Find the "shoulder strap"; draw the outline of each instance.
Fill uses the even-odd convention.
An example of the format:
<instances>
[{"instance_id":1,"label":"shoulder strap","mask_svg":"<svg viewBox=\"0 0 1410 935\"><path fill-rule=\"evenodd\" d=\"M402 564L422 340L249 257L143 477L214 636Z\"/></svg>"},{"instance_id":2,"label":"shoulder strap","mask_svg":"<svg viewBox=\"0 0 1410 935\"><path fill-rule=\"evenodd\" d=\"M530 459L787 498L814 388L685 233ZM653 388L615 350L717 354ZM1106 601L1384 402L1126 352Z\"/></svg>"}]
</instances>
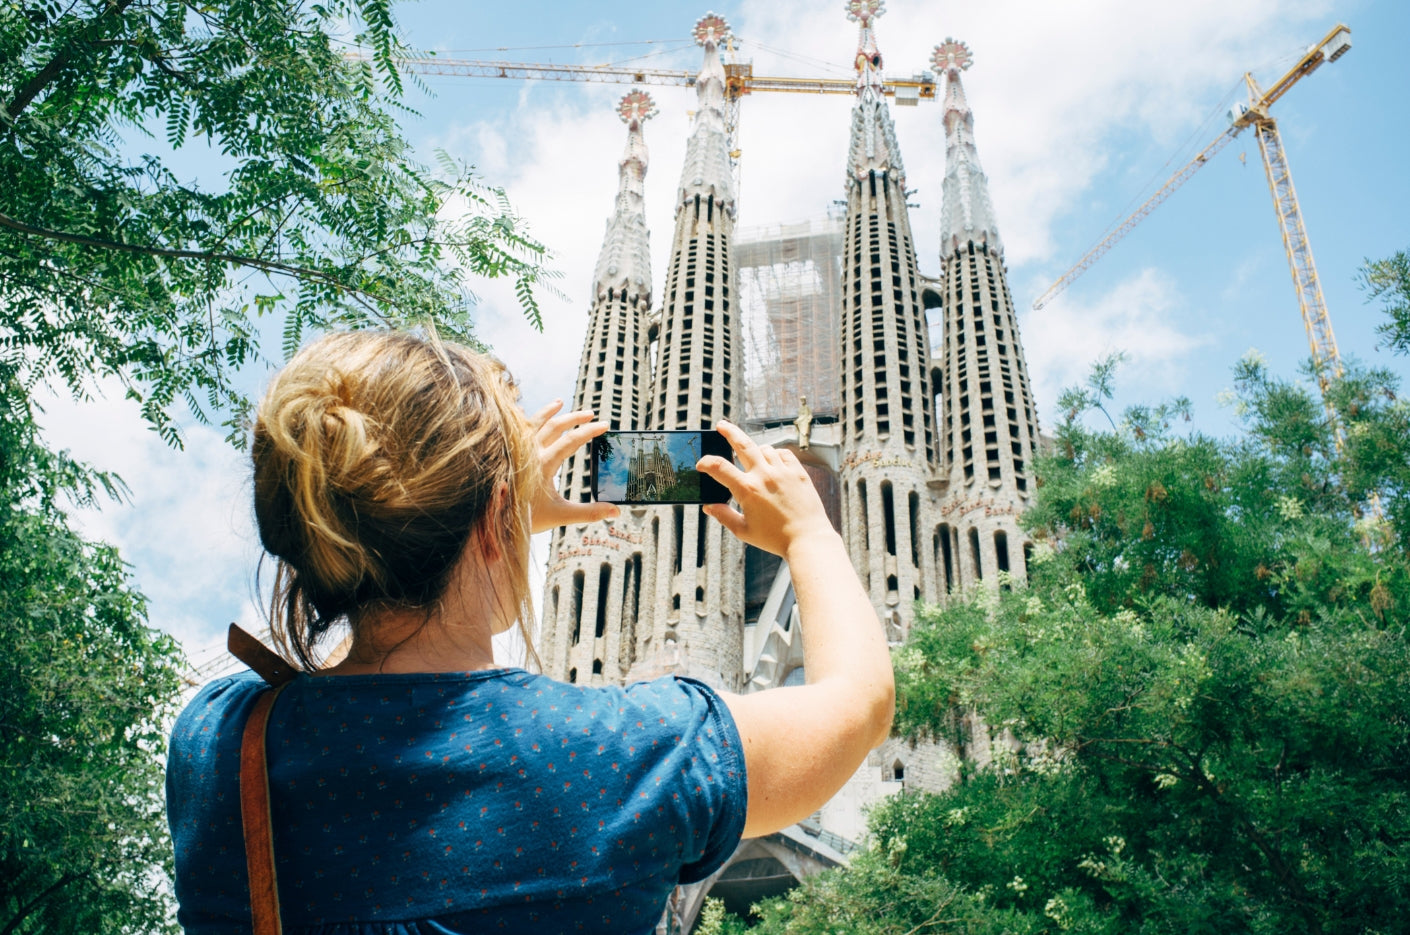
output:
<instances>
[{"instance_id":1,"label":"shoulder strap","mask_svg":"<svg viewBox=\"0 0 1410 935\"><path fill-rule=\"evenodd\" d=\"M276 881L265 740L267 723L273 703L286 683L261 692L246 724L242 738L239 787L254 935L280 935L282 930Z\"/></svg>"},{"instance_id":2,"label":"shoulder strap","mask_svg":"<svg viewBox=\"0 0 1410 935\"><path fill-rule=\"evenodd\" d=\"M228 635L228 647L231 653L264 678L272 686L260 693L245 725L241 743L239 787L254 935L278 935L282 932L275 870L266 745L267 724L275 699L296 674L295 669L254 637L232 623Z\"/></svg>"},{"instance_id":3,"label":"shoulder strap","mask_svg":"<svg viewBox=\"0 0 1410 935\"><path fill-rule=\"evenodd\" d=\"M272 686L281 686L294 678L298 671L281 656L269 648L257 638L235 624L231 623L228 630L227 645L228 651Z\"/></svg>"}]
</instances>

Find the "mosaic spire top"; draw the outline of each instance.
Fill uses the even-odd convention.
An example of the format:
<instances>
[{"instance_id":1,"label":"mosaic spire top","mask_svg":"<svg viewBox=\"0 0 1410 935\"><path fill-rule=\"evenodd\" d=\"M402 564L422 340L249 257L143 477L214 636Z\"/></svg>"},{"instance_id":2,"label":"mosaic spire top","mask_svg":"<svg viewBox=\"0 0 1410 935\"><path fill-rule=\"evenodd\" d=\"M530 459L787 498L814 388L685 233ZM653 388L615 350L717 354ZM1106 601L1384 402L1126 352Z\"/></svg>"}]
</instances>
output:
<instances>
[{"instance_id":1,"label":"mosaic spire top","mask_svg":"<svg viewBox=\"0 0 1410 935\"><path fill-rule=\"evenodd\" d=\"M876 43L872 22L885 12L884 0L849 0L846 7L848 19L859 23L859 41L854 65L858 73L857 88L859 94L870 93L880 96L882 87L882 58Z\"/></svg>"},{"instance_id":2,"label":"mosaic spire top","mask_svg":"<svg viewBox=\"0 0 1410 935\"><path fill-rule=\"evenodd\" d=\"M944 258L969 243L986 244L991 252L1002 254L1002 246L987 186L987 179L979 163L973 130L973 116L965 96L960 74L971 66L973 58L965 43L948 38L935 48L932 61L937 71L944 73L947 82L943 117L946 134L946 174L943 186L943 201L941 221L941 253Z\"/></svg>"},{"instance_id":3,"label":"mosaic spire top","mask_svg":"<svg viewBox=\"0 0 1410 935\"><path fill-rule=\"evenodd\" d=\"M733 216L734 206L726 115L725 75L719 48L729 35L729 27L723 18L713 13L708 13L697 22L693 32L695 40L703 49L703 64L696 82L698 103L687 147L678 196L678 205L698 197L712 197Z\"/></svg>"},{"instance_id":4,"label":"mosaic spire top","mask_svg":"<svg viewBox=\"0 0 1410 935\"><path fill-rule=\"evenodd\" d=\"M649 238L644 209L644 180L649 161L641 125L658 112L648 93L633 89L619 101L617 113L628 127L628 140L623 156L619 163L619 187L613 215L609 220L594 278L594 289L597 296L604 296L610 289L643 296L649 304L651 287Z\"/></svg>"},{"instance_id":5,"label":"mosaic spire top","mask_svg":"<svg viewBox=\"0 0 1410 935\"><path fill-rule=\"evenodd\" d=\"M859 37L855 65L857 72L857 102L854 106L848 161L848 179L864 180L872 172L889 174L904 188L904 169L896 139L894 125L882 92L883 83L882 58L876 43L873 21L884 12L884 0L849 0L846 7L848 18L859 23Z\"/></svg>"}]
</instances>

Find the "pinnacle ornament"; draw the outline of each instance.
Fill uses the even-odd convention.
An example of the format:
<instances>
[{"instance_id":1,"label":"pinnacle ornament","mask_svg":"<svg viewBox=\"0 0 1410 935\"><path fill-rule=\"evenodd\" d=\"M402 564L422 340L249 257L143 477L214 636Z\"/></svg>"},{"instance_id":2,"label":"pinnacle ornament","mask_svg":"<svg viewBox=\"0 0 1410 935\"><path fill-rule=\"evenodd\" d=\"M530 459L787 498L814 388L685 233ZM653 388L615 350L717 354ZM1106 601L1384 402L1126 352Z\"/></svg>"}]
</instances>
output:
<instances>
[{"instance_id":1,"label":"pinnacle ornament","mask_svg":"<svg viewBox=\"0 0 1410 935\"><path fill-rule=\"evenodd\" d=\"M624 96L619 103L617 112L622 121L630 126L637 125L656 115L658 111L651 96L646 92L638 89L634 89Z\"/></svg>"},{"instance_id":2,"label":"pinnacle ornament","mask_svg":"<svg viewBox=\"0 0 1410 935\"><path fill-rule=\"evenodd\" d=\"M932 62L938 71L959 71L966 70L973 64L973 57L967 45L948 36L942 44L936 46L932 58Z\"/></svg>"},{"instance_id":3,"label":"pinnacle ornament","mask_svg":"<svg viewBox=\"0 0 1410 935\"><path fill-rule=\"evenodd\" d=\"M707 12L696 24L692 33L695 42L699 45L713 44L718 45L730 35L729 27L725 19L721 16L712 12Z\"/></svg>"},{"instance_id":4,"label":"pinnacle ornament","mask_svg":"<svg viewBox=\"0 0 1410 935\"><path fill-rule=\"evenodd\" d=\"M885 11L885 5L884 0L849 0L846 6L847 16L850 21L859 22L865 27L874 19L882 15Z\"/></svg>"}]
</instances>

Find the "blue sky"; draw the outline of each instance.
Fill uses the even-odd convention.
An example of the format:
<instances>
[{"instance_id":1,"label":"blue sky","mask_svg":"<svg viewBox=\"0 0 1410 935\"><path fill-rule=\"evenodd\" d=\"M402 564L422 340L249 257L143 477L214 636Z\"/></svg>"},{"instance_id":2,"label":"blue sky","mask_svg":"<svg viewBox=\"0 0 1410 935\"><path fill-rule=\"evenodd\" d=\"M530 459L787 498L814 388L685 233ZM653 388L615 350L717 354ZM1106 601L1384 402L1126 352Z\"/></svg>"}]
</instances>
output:
<instances>
[{"instance_id":1,"label":"blue sky","mask_svg":"<svg viewBox=\"0 0 1410 935\"><path fill-rule=\"evenodd\" d=\"M1033 300L1120 217L1223 129L1223 103L1248 68L1267 84L1340 20L1352 27L1352 51L1300 82L1275 107L1342 355L1410 373L1410 362L1375 350L1379 318L1354 283L1361 262L1410 247L1406 96L1410 86L1410 5L1396 0L1187 0L1177 3L1118 0L1003 0L965 4L890 0L876 31L889 73L924 70L932 46L951 35L970 44L976 63L965 75L981 161L988 174L1041 420L1050 423L1055 395L1105 352L1123 349L1132 359L1118 378L1123 403L1190 396L1199 430L1231 433L1234 415L1216 401L1237 358L1257 347L1276 373L1293 374L1309 352L1255 138L1240 137L1045 310L1029 312ZM504 186L534 233L552 247L566 300L547 299L543 335L524 325L508 287L484 286L477 328L520 378L527 408L571 394L586 324L590 278L613 197L625 131L612 110L626 86L528 83L436 77L412 93L406 131L428 165L438 148L475 164L490 183ZM199 657L231 619L259 626L251 575L258 552L249 523L247 470L215 433L192 427L186 453L167 452L114 393L114 398L82 406L50 405L49 430L57 442L128 478L135 503L82 518L88 530L119 544L152 602L153 622L180 635ZM704 7L676 2L471 4L439 0L403 6L398 16L409 44L464 58L606 63L644 54L663 67L695 69L700 53L685 40ZM739 226L748 228L821 217L841 192L850 100L762 94L742 104ZM740 37L740 54L759 74L847 76L857 34L838 1L754 0L716 4ZM938 104L893 111L914 202L912 225L922 272L936 274L943 142ZM662 281L693 90L652 88L661 114L645 126L651 161L646 190L655 282Z\"/></svg>"}]
</instances>

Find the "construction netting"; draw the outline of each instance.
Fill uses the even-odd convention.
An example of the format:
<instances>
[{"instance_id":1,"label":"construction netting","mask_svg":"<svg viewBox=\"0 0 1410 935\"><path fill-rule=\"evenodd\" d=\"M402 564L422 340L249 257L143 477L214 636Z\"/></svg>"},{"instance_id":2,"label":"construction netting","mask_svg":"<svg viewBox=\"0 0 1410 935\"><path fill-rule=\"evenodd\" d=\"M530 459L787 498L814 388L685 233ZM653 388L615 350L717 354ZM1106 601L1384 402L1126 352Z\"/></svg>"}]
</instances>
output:
<instances>
[{"instance_id":1,"label":"construction netting","mask_svg":"<svg viewBox=\"0 0 1410 935\"><path fill-rule=\"evenodd\" d=\"M740 231L734 239L733 248L745 359L746 418L756 425L792 421L799 411L802 396L817 418L835 417L839 402L839 364L843 225L841 217L820 220Z\"/></svg>"}]
</instances>

